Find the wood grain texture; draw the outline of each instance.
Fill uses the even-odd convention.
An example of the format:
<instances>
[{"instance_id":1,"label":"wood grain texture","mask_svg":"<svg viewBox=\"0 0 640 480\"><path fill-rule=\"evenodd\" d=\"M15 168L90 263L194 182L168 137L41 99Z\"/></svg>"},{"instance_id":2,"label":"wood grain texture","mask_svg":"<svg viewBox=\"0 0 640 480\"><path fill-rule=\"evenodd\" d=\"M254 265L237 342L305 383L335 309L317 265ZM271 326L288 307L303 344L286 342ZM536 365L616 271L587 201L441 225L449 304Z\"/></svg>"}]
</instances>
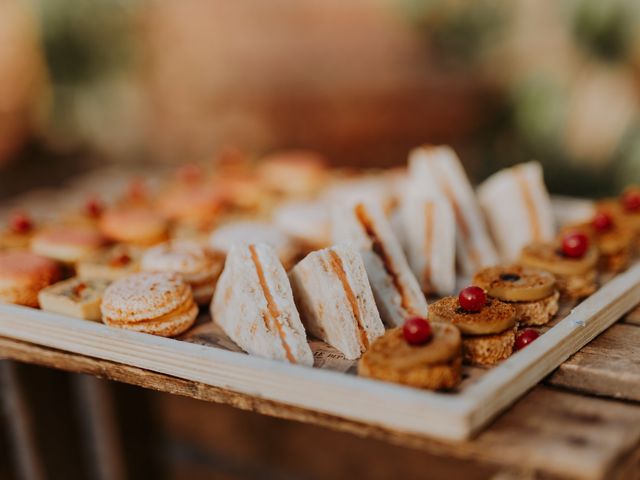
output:
<instances>
[{"instance_id":1,"label":"wood grain texture","mask_svg":"<svg viewBox=\"0 0 640 480\"><path fill-rule=\"evenodd\" d=\"M234 392L133 367L33 345L0 337L0 355L4 357L64 370L90 374L151 389L211 402L224 403L239 408L277 417L309 423L427 451L435 455L456 459L475 460L484 464L503 467L520 474L545 475L554 477L597 478L615 478L618 472L633 472L640 444L640 406L609 400L583 396L542 386L536 387L486 430L471 441L443 442L317 412Z\"/></svg>"}]
</instances>

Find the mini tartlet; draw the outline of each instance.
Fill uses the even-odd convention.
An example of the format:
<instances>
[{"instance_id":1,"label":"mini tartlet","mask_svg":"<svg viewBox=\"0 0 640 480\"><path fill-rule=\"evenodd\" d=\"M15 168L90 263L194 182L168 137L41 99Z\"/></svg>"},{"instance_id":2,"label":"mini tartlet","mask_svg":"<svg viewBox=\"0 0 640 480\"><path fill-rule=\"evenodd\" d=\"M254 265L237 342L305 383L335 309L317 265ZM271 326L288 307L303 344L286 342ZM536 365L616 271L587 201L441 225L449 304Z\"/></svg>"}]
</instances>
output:
<instances>
[{"instance_id":1,"label":"mini tartlet","mask_svg":"<svg viewBox=\"0 0 640 480\"><path fill-rule=\"evenodd\" d=\"M489 267L476 273L473 278L473 284L478 286L485 290L488 295L501 301L509 303L516 308L516 319L520 325L543 325L549 322L558 311L559 292L556 287L556 279L552 274L544 270L517 265Z\"/></svg>"},{"instance_id":2,"label":"mini tartlet","mask_svg":"<svg viewBox=\"0 0 640 480\"><path fill-rule=\"evenodd\" d=\"M38 294L40 290L56 282L61 276L61 269L56 262L48 258L27 251L15 250L16 251L0 252L0 302L12 303L32 307L39 307Z\"/></svg>"},{"instance_id":3,"label":"mini tartlet","mask_svg":"<svg viewBox=\"0 0 640 480\"><path fill-rule=\"evenodd\" d=\"M430 322L430 336L423 342L417 343L410 343L405 336L403 327L397 327L389 330L375 341L359 360L358 367L359 375L386 381L432 390L447 390L455 388L461 382L461 336L459 331L455 326L444 323Z\"/></svg>"},{"instance_id":4,"label":"mini tartlet","mask_svg":"<svg viewBox=\"0 0 640 480\"><path fill-rule=\"evenodd\" d=\"M534 243L523 248L519 263L525 266L543 269L553 274L556 278L558 289L562 295L570 299L580 299L588 296L595 292L598 286L597 281L597 273L598 253L596 247L589 245L588 237L584 234L573 233L567 234L558 241L551 243ZM579 245L574 248L573 244Z\"/></svg>"},{"instance_id":5,"label":"mini tartlet","mask_svg":"<svg viewBox=\"0 0 640 480\"><path fill-rule=\"evenodd\" d=\"M86 280L99 279L114 281L139 271L139 260L143 248L124 244L118 244L107 248L84 260L79 262L76 266L76 272L79 277Z\"/></svg>"},{"instance_id":6,"label":"mini tartlet","mask_svg":"<svg viewBox=\"0 0 640 480\"><path fill-rule=\"evenodd\" d=\"M89 280L84 280L74 277L54 284L40 291L38 297L41 309L47 311L84 319L92 321L100 321L101 317L100 306L104 292L108 285L108 281L99 279Z\"/></svg>"},{"instance_id":7,"label":"mini tartlet","mask_svg":"<svg viewBox=\"0 0 640 480\"><path fill-rule=\"evenodd\" d=\"M473 309L462 307L458 298L452 296L443 298L430 305L429 310L430 319L434 322L440 322L452 324L459 329L462 335L463 362L473 365L493 365L507 358L512 354L517 326L515 306L493 298L487 298L480 287L468 287L461 292L461 296L471 288L477 289L478 303Z\"/></svg>"}]
</instances>

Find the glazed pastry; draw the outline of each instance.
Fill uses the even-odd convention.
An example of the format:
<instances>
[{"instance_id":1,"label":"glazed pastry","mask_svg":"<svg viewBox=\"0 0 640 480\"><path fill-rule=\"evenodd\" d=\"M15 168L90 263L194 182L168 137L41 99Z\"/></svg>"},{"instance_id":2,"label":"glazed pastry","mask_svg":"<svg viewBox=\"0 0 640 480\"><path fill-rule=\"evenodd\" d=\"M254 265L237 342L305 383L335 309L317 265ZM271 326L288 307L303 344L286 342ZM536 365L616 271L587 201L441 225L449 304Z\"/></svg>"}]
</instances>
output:
<instances>
[{"instance_id":1,"label":"glazed pastry","mask_svg":"<svg viewBox=\"0 0 640 480\"><path fill-rule=\"evenodd\" d=\"M517 259L523 247L531 243L550 241L554 238L555 227L551 201L544 183L542 167L538 162L527 162L498 172L491 176L478 187L478 198L502 258L507 261L513 261Z\"/></svg>"},{"instance_id":2,"label":"glazed pastry","mask_svg":"<svg viewBox=\"0 0 640 480\"><path fill-rule=\"evenodd\" d=\"M452 293L455 287L456 278L455 263L455 218L449 202L443 199L408 193L404 196L400 210L400 229L403 233L404 243L408 261L414 274L418 280L425 295L448 295Z\"/></svg>"},{"instance_id":3,"label":"glazed pastry","mask_svg":"<svg viewBox=\"0 0 640 480\"><path fill-rule=\"evenodd\" d=\"M427 317L427 304L418 282L410 269L399 242L381 208L373 204L358 203L351 206L335 207L332 226L333 242L338 243L350 243L357 249L362 257L381 318L388 326L397 326L403 324L406 318L414 316Z\"/></svg>"},{"instance_id":4,"label":"glazed pastry","mask_svg":"<svg viewBox=\"0 0 640 480\"><path fill-rule=\"evenodd\" d=\"M411 151L409 158L409 188L425 192L433 196L446 199L451 205L456 221L456 244L458 260L463 272L467 275L471 275L480 268L496 264L498 260L497 254L487 231L476 197L458 157L450 147L442 146L423 146Z\"/></svg>"},{"instance_id":5,"label":"glazed pastry","mask_svg":"<svg viewBox=\"0 0 640 480\"><path fill-rule=\"evenodd\" d=\"M0 251L12 249L24 249L28 248L35 231L35 225L33 219L27 214L23 212L16 212L8 220L6 228L0 234Z\"/></svg>"},{"instance_id":6,"label":"glazed pastry","mask_svg":"<svg viewBox=\"0 0 640 480\"><path fill-rule=\"evenodd\" d=\"M589 296L597 290L597 273L598 253L596 247L589 245L589 241L586 235L578 233L565 234L559 241L551 243L536 243L525 247L522 251L519 263L525 266L542 269L551 273L556 277L557 287L561 295L571 299L579 299Z\"/></svg>"},{"instance_id":7,"label":"glazed pastry","mask_svg":"<svg viewBox=\"0 0 640 480\"><path fill-rule=\"evenodd\" d=\"M30 252L18 250L0 252L0 302L11 303L38 308L38 295L39 291L57 281L61 276L60 266L53 260Z\"/></svg>"},{"instance_id":8,"label":"glazed pastry","mask_svg":"<svg viewBox=\"0 0 640 480\"><path fill-rule=\"evenodd\" d=\"M102 279L110 281L114 281L139 271L139 259L141 255L141 248L129 245L119 244L103 250L90 257L85 260L79 262L76 266L76 273L82 280Z\"/></svg>"},{"instance_id":9,"label":"glazed pastry","mask_svg":"<svg viewBox=\"0 0 640 480\"><path fill-rule=\"evenodd\" d=\"M92 321L100 321L101 317L100 306L104 292L108 285L108 281L104 280L83 280L76 277L60 282L54 284L41 290L38 295L40 307L43 310Z\"/></svg>"},{"instance_id":10,"label":"glazed pastry","mask_svg":"<svg viewBox=\"0 0 640 480\"><path fill-rule=\"evenodd\" d=\"M489 296L508 303L514 306L516 310L516 319L520 325L543 325L547 323L554 317L558 310L559 293L556 287L555 277L547 271L519 265L488 267L476 273L473 278L473 284L485 290Z\"/></svg>"},{"instance_id":11,"label":"glazed pastry","mask_svg":"<svg viewBox=\"0 0 640 480\"><path fill-rule=\"evenodd\" d=\"M67 225L67 226L45 228L32 237L31 248L35 253L66 263L75 263L85 259L99 252L107 243L107 239L96 229L84 226Z\"/></svg>"},{"instance_id":12,"label":"glazed pastry","mask_svg":"<svg viewBox=\"0 0 640 480\"><path fill-rule=\"evenodd\" d=\"M261 159L258 168L259 176L266 187L278 193L293 196L309 196L314 194L322 187L326 180L327 170L325 158L317 152L302 150L290 150L273 153Z\"/></svg>"},{"instance_id":13,"label":"glazed pastry","mask_svg":"<svg viewBox=\"0 0 640 480\"><path fill-rule=\"evenodd\" d=\"M369 347L376 338L384 333L384 327L378 313L362 259L356 250L348 246L334 246L326 249L310 253L292 269L289 275L295 299L305 326L309 332L342 352L347 359L359 358Z\"/></svg>"},{"instance_id":14,"label":"glazed pastry","mask_svg":"<svg viewBox=\"0 0 640 480\"><path fill-rule=\"evenodd\" d=\"M581 232L588 236L599 252L599 267L605 272L619 272L627 268L631 260L633 250L634 236L632 228L626 225L621 217L614 214L612 210L600 206L590 221L571 225L563 229L563 232L568 233L575 231Z\"/></svg>"},{"instance_id":15,"label":"glazed pastry","mask_svg":"<svg viewBox=\"0 0 640 480\"><path fill-rule=\"evenodd\" d=\"M100 228L103 234L112 240L123 243L146 246L153 245L165 241L168 237L168 222L164 216L143 205L137 205L132 207L121 207L104 212L99 222Z\"/></svg>"},{"instance_id":16,"label":"glazed pastry","mask_svg":"<svg viewBox=\"0 0 640 480\"><path fill-rule=\"evenodd\" d=\"M233 246L227 256L224 269L219 279L211 306L211 317L235 343L248 353L266 358L310 366L313 365L313 356L306 339L306 334L295 305L291 288L287 275L274 249L265 243Z\"/></svg>"},{"instance_id":17,"label":"glazed pastry","mask_svg":"<svg viewBox=\"0 0 640 480\"><path fill-rule=\"evenodd\" d=\"M429 332L422 342L410 342L405 335L406 328L398 327L389 330L375 341L369 350L363 355L358 364L358 371L359 375L420 388L435 390L442 390L455 388L461 382L461 336L459 330L451 324L433 322L429 324L425 319L413 319L412 321L421 321L428 325Z\"/></svg>"},{"instance_id":18,"label":"glazed pastry","mask_svg":"<svg viewBox=\"0 0 640 480\"><path fill-rule=\"evenodd\" d=\"M318 201L299 201L295 200L284 203L278 206L273 213L274 224L285 233L291 236L310 249L317 249L326 247L330 242L330 218L327 205Z\"/></svg>"},{"instance_id":19,"label":"glazed pastry","mask_svg":"<svg viewBox=\"0 0 640 480\"><path fill-rule=\"evenodd\" d=\"M104 292L101 308L102 319L105 324L114 327L167 337L176 336L184 332L194 324L198 313L198 308L194 300L190 286L184 281L180 275L173 273L154 273L140 272L113 282Z\"/></svg>"},{"instance_id":20,"label":"glazed pastry","mask_svg":"<svg viewBox=\"0 0 640 480\"><path fill-rule=\"evenodd\" d=\"M203 247L194 242L186 240L173 240L151 248L144 253L141 259L141 270L151 272L174 272L180 274L186 282L190 284L196 302L201 305L209 304L213 295L216 283L224 263L223 257L208 254Z\"/></svg>"},{"instance_id":21,"label":"glazed pastry","mask_svg":"<svg viewBox=\"0 0 640 480\"><path fill-rule=\"evenodd\" d=\"M473 365L493 365L509 357L513 350L517 326L516 319L516 310L514 306L493 298L487 298L481 287L473 286L462 290L458 298L454 297L447 297L430 304L430 318L432 322L443 322L452 324L460 330L462 338L463 362Z\"/></svg>"},{"instance_id":22,"label":"glazed pastry","mask_svg":"<svg viewBox=\"0 0 640 480\"><path fill-rule=\"evenodd\" d=\"M208 243L208 247L214 252L225 255L230 251L233 246L240 245L246 245L252 243L264 243L269 245L274 248L277 253L279 258L286 268L290 267L296 260L299 252L299 246L296 241L273 224L264 221L256 220L241 220L222 225L214 230L210 235Z\"/></svg>"}]
</instances>

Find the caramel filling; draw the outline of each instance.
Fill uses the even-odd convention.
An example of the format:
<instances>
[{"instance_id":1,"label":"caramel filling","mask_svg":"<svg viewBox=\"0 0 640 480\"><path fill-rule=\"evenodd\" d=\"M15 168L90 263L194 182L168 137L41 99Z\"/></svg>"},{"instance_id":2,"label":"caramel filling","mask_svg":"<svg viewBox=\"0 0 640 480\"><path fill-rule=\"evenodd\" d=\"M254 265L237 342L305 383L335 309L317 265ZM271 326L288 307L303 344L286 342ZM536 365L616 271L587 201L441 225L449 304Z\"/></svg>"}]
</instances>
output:
<instances>
[{"instance_id":1,"label":"caramel filling","mask_svg":"<svg viewBox=\"0 0 640 480\"><path fill-rule=\"evenodd\" d=\"M382 262L386 273L391 280L394 287L401 297L401 308L406 311L409 315L413 315L414 311L410 300L407 295L403 286L390 258L387 253L382 242L375 231L372 220L367 213L364 205L360 203L355 208L355 213L358 221L364 229L372 244L372 250Z\"/></svg>"},{"instance_id":2,"label":"caramel filling","mask_svg":"<svg viewBox=\"0 0 640 480\"><path fill-rule=\"evenodd\" d=\"M471 233L470 228L466 220L452 188L444 176L440 171L436 163L432 162L437 179L445 196L451 205L453 210L456 223L461 235L460 234L465 250L467 251L472 262L476 268L480 268L482 265L481 259L479 253L473 244L471 238Z\"/></svg>"},{"instance_id":3,"label":"caramel filling","mask_svg":"<svg viewBox=\"0 0 640 480\"><path fill-rule=\"evenodd\" d=\"M433 242L434 211L434 206L433 202L427 202L425 205L425 242L424 246L425 252L425 257L427 260L423 273L423 290L426 292L431 292L432 288L431 284L432 280L431 262Z\"/></svg>"},{"instance_id":4,"label":"caramel filling","mask_svg":"<svg viewBox=\"0 0 640 480\"><path fill-rule=\"evenodd\" d=\"M350 285L346 276L343 263L338 254L334 250L329 250L330 264L333 271L337 276L339 278L355 319L361 352L363 352L367 350L369 346L369 341L366 330L365 330L360 310L358 305L357 298Z\"/></svg>"},{"instance_id":5,"label":"caramel filling","mask_svg":"<svg viewBox=\"0 0 640 480\"><path fill-rule=\"evenodd\" d=\"M292 363L297 363L288 344L286 343L284 330L282 325L278 320L280 313L274 300L267 283L262 266L260 263L257 252L254 245L250 245L249 248L252 260L255 266L261 288L267 302L268 311L268 315L263 314L263 319L267 327L267 328L275 326L286 354L287 359Z\"/></svg>"},{"instance_id":6,"label":"caramel filling","mask_svg":"<svg viewBox=\"0 0 640 480\"><path fill-rule=\"evenodd\" d=\"M158 317L140 320L138 321L128 321L120 319L114 319L106 316L106 321L116 324L129 325L158 324L168 322L174 320L179 316L184 314L194 307L194 303L193 299L189 299L188 301L169 312Z\"/></svg>"},{"instance_id":7,"label":"caramel filling","mask_svg":"<svg viewBox=\"0 0 640 480\"><path fill-rule=\"evenodd\" d=\"M539 219L531 190L524 174L519 168L514 169L515 177L524 201L531 228L533 241L542 241L542 234Z\"/></svg>"}]
</instances>

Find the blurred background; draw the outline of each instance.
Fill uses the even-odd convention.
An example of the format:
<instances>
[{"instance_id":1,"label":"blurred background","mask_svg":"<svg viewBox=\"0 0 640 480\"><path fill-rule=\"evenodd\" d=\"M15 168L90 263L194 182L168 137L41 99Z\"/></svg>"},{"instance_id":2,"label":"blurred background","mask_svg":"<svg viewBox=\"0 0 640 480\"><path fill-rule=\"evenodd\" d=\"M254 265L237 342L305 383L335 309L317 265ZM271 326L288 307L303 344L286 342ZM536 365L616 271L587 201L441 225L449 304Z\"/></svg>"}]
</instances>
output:
<instances>
[{"instance_id":1,"label":"blurred background","mask_svg":"<svg viewBox=\"0 0 640 480\"><path fill-rule=\"evenodd\" d=\"M606 194L640 177L640 4L633 0L518 0L512 1L466 0L273 0L183 0L177 3L158 0L3 0L0 4L0 192L4 197L40 183L54 182L98 164L117 162L180 162L206 159L233 145L256 155L282 147L316 148L337 165L382 166L404 163L409 148L424 142L453 144L477 181L502 166L535 158L544 163L550 189L557 193L596 195Z\"/></svg>"}]
</instances>

